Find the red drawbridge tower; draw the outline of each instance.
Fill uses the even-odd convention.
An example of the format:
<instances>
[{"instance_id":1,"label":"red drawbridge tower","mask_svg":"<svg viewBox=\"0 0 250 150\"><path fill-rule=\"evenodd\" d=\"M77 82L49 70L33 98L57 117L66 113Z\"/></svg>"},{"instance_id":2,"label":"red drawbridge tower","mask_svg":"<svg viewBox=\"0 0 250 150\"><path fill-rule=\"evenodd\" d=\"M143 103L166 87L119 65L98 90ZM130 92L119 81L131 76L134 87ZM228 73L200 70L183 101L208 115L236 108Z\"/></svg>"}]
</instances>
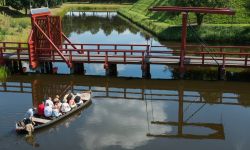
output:
<instances>
[{"instance_id":1,"label":"red drawbridge tower","mask_svg":"<svg viewBox=\"0 0 250 150\"><path fill-rule=\"evenodd\" d=\"M69 59L66 58L61 50L62 48L63 38L70 43L71 43L63 33L62 30L61 22L61 18L58 16L51 16L51 14L49 10L49 8L45 7L43 8L31 9L31 17L32 29L30 33L28 41L29 45L29 53L30 67L33 69L37 68L39 64L39 58L42 58L48 60L52 60L52 56L54 58L59 56L71 69L72 65L72 64ZM55 57L55 53L56 51L57 55ZM74 46L72 47L76 49Z\"/></svg>"}]
</instances>

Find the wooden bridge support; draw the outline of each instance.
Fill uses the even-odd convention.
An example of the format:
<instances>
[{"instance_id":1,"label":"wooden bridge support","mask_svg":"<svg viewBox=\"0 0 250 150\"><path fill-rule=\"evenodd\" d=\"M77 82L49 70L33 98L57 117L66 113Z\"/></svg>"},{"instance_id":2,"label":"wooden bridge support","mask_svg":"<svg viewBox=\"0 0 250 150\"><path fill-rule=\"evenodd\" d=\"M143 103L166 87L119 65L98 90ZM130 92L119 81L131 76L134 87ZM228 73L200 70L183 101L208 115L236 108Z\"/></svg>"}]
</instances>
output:
<instances>
[{"instance_id":1,"label":"wooden bridge support","mask_svg":"<svg viewBox=\"0 0 250 150\"><path fill-rule=\"evenodd\" d=\"M23 71L22 62L17 60L5 60L5 62L4 62L6 67L9 69L10 73L23 73Z\"/></svg>"},{"instance_id":2,"label":"wooden bridge support","mask_svg":"<svg viewBox=\"0 0 250 150\"><path fill-rule=\"evenodd\" d=\"M52 62L40 62L40 72L43 73L48 74L52 74L53 72L53 66Z\"/></svg>"},{"instance_id":3,"label":"wooden bridge support","mask_svg":"<svg viewBox=\"0 0 250 150\"><path fill-rule=\"evenodd\" d=\"M148 79L152 78L151 77L150 68L150 63L145 63L142 67L142 77Z\"/></svg>"},{"instance_id":4,"label":"wooden bridge support","mask_svg":"<svg viewBox=\"0 0 250 150\"><path fill-rule=\"evenodd\" d=\"M71 71L71 74L79 74L84 75L85 73L84 64L82 63L73 63L73 65L70 71Z\"/></svg>"},{"instance_id":5,"label":"wooden bridge support","mask_svg":"<svg viewBox=\"0 0 250 150\"><path fill-rule=\"evenodd\" d=\"M111 63L109 63L109 64L105 66L106 71L106 75L109 76L117 76L118 74L117 68L117 64Z\"/></svg>"},{"instance_id":6,"label":"wooden bridge support","mask_svg":"<svg viewBox=\"0 0 250 150\"><path fill-rule=\"evenodd\" d=\"M225 66L219 66L218 69L218 80L226 80L226 75Z\"/></svg>"}]
</instances>

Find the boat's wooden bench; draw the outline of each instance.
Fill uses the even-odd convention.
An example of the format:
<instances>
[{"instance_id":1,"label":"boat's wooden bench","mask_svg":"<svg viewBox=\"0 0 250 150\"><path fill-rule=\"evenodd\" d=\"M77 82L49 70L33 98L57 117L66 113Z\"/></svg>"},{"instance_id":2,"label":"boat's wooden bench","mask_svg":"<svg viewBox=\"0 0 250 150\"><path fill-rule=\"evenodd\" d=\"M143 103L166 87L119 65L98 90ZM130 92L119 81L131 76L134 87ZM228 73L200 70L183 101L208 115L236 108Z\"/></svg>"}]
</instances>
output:
<instances>
[{"instance_id":1,"label":"boat's wooden bench","mask_svg":"<svg viewBox=\"0 0 250 150\"><path fill-rule=\"evenodd\" d=\"M50 122L48 121L52 121L51 120L40 118L34 117L31 119L35 122L44 124Z\"/></svg>"}]
</instances>

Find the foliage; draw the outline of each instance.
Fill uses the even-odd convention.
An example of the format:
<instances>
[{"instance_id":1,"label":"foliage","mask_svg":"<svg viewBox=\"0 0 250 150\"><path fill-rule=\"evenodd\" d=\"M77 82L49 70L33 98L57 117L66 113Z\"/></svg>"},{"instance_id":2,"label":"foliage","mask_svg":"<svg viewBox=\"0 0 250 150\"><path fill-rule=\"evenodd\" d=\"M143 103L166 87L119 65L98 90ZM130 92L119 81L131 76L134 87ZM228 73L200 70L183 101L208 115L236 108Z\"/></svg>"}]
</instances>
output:
<instances>
[{"instance_id":1,"label":"foliage","mask_svg":"<svg viewBox=\"0 0 250 150\"><path fill-rule=\"evenodd\" d=\"M169 0L171 5L181 6L190 7L209 7L213 8L220 7L227 7L228 3L229 5L229 0L184 0L186 1L178 0ZM202 24L203 20L205 14L203 13L197 13L195 14L197 19L197 24L200 25Z\"/></svg>"}]
</instances>

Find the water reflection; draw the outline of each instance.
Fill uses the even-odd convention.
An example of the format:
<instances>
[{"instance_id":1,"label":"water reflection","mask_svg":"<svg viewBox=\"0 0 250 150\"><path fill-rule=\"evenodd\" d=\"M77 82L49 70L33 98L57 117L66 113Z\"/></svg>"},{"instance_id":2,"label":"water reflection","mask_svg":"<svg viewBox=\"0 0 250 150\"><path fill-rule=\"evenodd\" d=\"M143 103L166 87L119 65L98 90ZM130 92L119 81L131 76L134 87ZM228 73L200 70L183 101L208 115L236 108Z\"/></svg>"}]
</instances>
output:
<instances>
[{"instance_id":1,"label":"water reflection","mask_svg":"<svg viewBox=\"0 0 250 150\"><path fill-rule=\"evenodd\" d=\"M69 91L77 92L90 89L93 91L93 104L81 114L76 115L50 128L36 134L36 142L31 142L31 147L37 143L44 149L51 147L57 147L58 141L64 141L59 147L67 148L86 149L142 149L156 147L159 149L164 149L168 146L174 149L181 149L187 147L190 149L199 149L203 147L230 149L235 149L240 146L243 149L249 146L248 141L249 135L246 130L250 124L249 118L250 110L249 91L248 93L249 84L237 82L218 82L196 81L153 80L123 78L110 78L94 76L38 75L33 75L27 76L17 75L8 78L6 83L1 83L0 90L2 95L6 97L7 93L21 93L16 97L8 98L9 100L14 99L22 99L22 94L31 94L29 99L33 101L32 105L36 106L45 96L58 94L61 95ZM5 116L8 121L1 124L1 129L8 129L15 120L8 117L15 112L8 111ZM4 101L2 100L0 104L2 108L7 108L0 111L3 115L5 113L1 111L11 110L9 106L11 101ZM0 145L5 141L11 141L12 137L3 138L1 135ZM20 149L28 148L19 142ZM25 111L30 105L20 107ZM70 142L64 138L65 135L70 138ZM1 130L3 136L7 130ZM5 147L11 147L11 145L2 144ZM55 141L50 143L48 147L48 141ZM27 141L35 141L31 139Z\"/></svg>"},{"instance_id":2,"label":"water reflection","mask_svg":"<svg viewBox=\"0 0 250 150\"><path fill-rule=\"evenodd\" d=\"M150 35L141 29L138 28L125 21L119 16L118 16L116 12L68 12L62 19L63 26L63 30L66 35L69 39L75 43L79 42L90 43L124 43L129 44L137 43L146 44L147 40L149 39ZM131 36L134 36L132 41Z\"/></svg>"},{"instance_id":3,"label":"water reflection","mask_svg":"<svg viewBox=\"0 0 250 150\"><path fill-rule=\"evenodd\" d=\"M93 111L84 125L85 128L87 126L88 130L83 130L79 133L82 138L87 149L102 149L106 147L114 145L118 145L122 148L127 149L132 149L146 144L148 141L154 138L149 138L144 134L147 133L147 128L146 123L147 123L145 111L144 102L129 101L129 103L123 99L116 99L110 100L101 99L101 102L98 102L93 109ZM160 105L155 115L162 116L165 120L168 117L164 115L164 110ZM171 128L160 129L161 132L166 132L171 130Z\"/></svg>"}]
</instances>

